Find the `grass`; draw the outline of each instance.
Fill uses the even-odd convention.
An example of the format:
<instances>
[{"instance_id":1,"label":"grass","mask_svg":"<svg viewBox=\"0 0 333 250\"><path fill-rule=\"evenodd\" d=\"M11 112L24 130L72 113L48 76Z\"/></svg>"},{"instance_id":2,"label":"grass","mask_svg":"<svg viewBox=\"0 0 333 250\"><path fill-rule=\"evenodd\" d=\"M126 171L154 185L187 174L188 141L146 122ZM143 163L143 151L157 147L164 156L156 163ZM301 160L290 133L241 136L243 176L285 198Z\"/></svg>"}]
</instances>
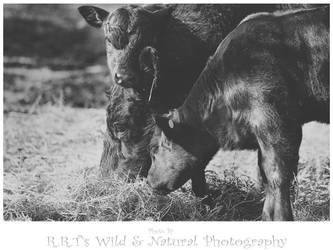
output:
<instances>
[{"instance_id":1,"label":"grass","mask_svg":"<svg viewBox=\"0 0 333 250\"><path fill-rule=\"evenodd\" d=\"M4 112L10 112L12 111L30 113L34 111L34 107L46 104L53 104L57 105L61 104L69 106L86 108L106 106L107 100L105 92L109 85L109 80L108 71L106 67L98 65L88 67L78 70L53 70L47 67L37 68L26 68L22 67L4 67Z\"/></svg>"},{"instance_id":2,"label":"grass","mask_svg":"<svg viewBox=\"0 0 333 250\"><path fill-rule=\"evenodd\" d=\"M310 221L315 220L329 220L330 205L329 192L329 178L330 174L329 163L329 159L327 158L323 161L318 161L320 162L314 160L305 164L303 163L299 164L299 173L296 182L295 196L295 200L293 204L295 212L295 217L299 220L306 220Z\"/></svg>"},{"instance_id":3,"label":"grass","mask_svg":"<svg viewBox=\"0 0 333 250\"><path fill-rule=\"evenodd\" d=\"M98 165L102 147L105 114L103 109L80 109L61 106L46 105L37 107L33 113L23 113L9 112L4 114L4 220L35 221L131 221L135 220L164 221L209 221L260 220L263 193L258 190L253 178L244 176L244 169L251 166L238 161L238 159L250 157L252 153L246 152L223 156L226 162L235 162L232 166L209 167L206 176L212 192L210 199L202 200L192 194L189 182L182 188L166 196L161 196L154 194L144 180L128 182L115 176L105 179L100 178ZM316 124L311 124L304 129L304 140L302 145L298 176L295 181L293 203L295 219L317 221L329 220L329 158L327 141L320 133L326 134L329 128ZM311 130L317 131L317 141L312 138ZM317 153L307 152L315 146Z\"/></svg>"}]
</instances>

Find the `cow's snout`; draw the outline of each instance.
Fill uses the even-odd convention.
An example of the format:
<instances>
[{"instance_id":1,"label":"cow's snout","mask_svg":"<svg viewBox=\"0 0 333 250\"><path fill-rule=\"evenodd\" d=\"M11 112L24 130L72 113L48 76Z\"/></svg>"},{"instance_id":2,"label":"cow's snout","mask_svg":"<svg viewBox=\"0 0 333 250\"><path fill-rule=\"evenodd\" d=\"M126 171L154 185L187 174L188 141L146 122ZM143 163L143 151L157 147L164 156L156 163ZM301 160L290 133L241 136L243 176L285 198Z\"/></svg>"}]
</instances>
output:
<instances>
[{"instance_id":1,"label":"cow's snout","mask_svg":"<svg viewBox=\"0 0 333 250\"><path fill-rule=\"evenodd\" d=\"M121 84L123 80L123 75L119 74L120 73L115 73L115 74L114 78L116 83L119 84Z\"/></svg>"},{"instance_id":2,"label":"cow's snout","mask_svg":"<svg viewBox=\"0 0 333 250\"><path fill-rule=\"evenodd\" d=\"M126 74L121 74L123 73L116 72L114 75L114 79L115 83L123 87L128 88L133 88L135 84L136 78L134 76Z\"/></svg>"}]
</instances>

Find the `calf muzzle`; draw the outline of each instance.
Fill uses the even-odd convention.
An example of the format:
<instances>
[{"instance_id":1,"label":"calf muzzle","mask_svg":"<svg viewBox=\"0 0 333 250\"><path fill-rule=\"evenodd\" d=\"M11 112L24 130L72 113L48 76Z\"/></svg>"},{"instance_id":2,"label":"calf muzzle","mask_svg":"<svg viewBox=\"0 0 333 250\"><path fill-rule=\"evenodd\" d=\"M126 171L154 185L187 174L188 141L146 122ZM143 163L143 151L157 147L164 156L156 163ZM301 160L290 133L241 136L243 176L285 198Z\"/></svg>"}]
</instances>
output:
<instances>
[{"instance_id":1,"label":"calf muzzle","mask_svg":"<svg viewBox=\"0 0 333 250\"><path fill-rule=\"evenodd\" d=\"M148 175L147 180L148 185L150 186L155 194L164 195L165 195L173 191L173 190L168 187L167 183L162 182L154 180L155 179L150 176L152 175Z\"/></svg>"}]
</instances>

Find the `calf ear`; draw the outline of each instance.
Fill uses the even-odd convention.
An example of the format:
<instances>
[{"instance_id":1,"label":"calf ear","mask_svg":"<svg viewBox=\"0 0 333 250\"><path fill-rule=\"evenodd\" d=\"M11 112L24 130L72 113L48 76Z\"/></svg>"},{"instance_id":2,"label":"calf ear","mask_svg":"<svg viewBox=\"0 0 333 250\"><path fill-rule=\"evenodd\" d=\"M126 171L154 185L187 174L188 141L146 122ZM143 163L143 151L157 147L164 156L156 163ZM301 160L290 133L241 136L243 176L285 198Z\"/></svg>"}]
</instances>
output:
<instances>
[{"instance_id":1,"label":"calf ear","mask_svg":"<svg viewBox=\"0 0 333 250\"><path fill-rule=\"evenodd\" d=\"M152 76L152 80L146 81L147 85L143 86L146 88L150 88L148 100L148 104L150 102L153 94L153 91L157 86L159 79L159 59L157 51L155 48L149 46L144 48L141 52L139 56L139 62L140 68L150 79ZM150 87L148 84L151 84Z\"/></svg>"},{"instance_id":2,"label":"calf ear","mask_svg":"<svg viewBox=\"0 0 333 250\"><path fill-rule=\"evenodd\" d=\"M78 8L78 10L83 17L87 22L90 25L96 28L100 28L102 26L103 22L107 17L109 14L109 12L103 9L93 6L82 6Z\"/></svg>"},{"instance_id":3,"label":"calf ear","mask_svg":"<svg viewBox=\"0 0 333 250\"><path fill-rule=\"evenodd\" d=\"M153 71L158 69L158 54L156 49L152 47L148 46L149 47L145 47L140 53L139 58L139 65L141 70L146 72L153 72Z\"/></svg>"}]
</instances>

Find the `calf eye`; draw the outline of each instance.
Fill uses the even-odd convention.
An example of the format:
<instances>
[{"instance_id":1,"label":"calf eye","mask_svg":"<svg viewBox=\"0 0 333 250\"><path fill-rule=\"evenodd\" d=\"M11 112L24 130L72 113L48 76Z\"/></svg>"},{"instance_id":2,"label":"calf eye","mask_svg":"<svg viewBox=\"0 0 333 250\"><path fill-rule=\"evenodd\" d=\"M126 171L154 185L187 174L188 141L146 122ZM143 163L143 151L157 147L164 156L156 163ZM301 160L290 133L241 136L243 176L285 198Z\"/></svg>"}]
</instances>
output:
<instances>
[{"instance_id":1,"label":"calf eye","mask_svg":"<svg viewBox=\"0 0 333 250\"><path fill-rule=\"evenodd\" d=\"M115 131L115 132L120 133L125 132L126 129L124 124L121 124L117 122L115 122L113 123L113 127Z\"/></svg>"},{"instance_id":2,"label":"calf eye","mask_svg":"<svg viewBox=\"0 0 333 250\"><path fill-rule=\"evenodd\" d=\"M115 136L119 139L121 139L127 136L128 131L125 125L126 124L121 124L117 122L113 123L113 129Z\"/></svg>"}]
</instances>

